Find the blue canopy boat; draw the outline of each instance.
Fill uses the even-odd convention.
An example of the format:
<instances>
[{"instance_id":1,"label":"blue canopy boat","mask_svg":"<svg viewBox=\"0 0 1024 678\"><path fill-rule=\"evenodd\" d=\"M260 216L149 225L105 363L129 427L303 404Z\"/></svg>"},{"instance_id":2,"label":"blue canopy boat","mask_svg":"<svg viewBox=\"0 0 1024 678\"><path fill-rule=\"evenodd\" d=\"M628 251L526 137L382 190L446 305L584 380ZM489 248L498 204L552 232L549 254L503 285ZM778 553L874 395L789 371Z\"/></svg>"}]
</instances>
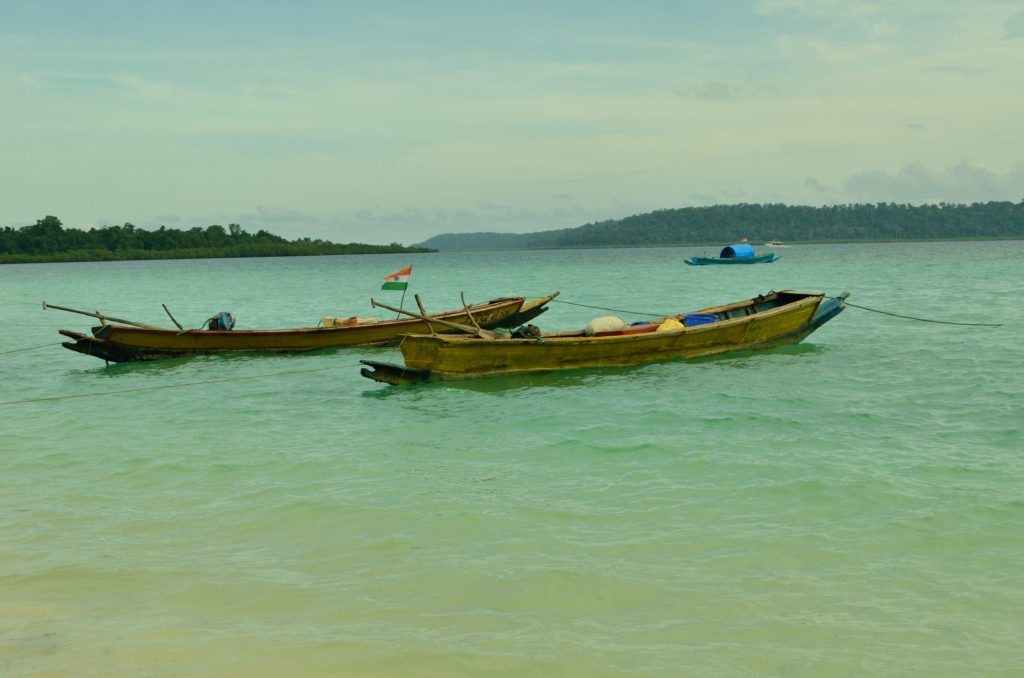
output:
<instances>
[{"instance_id":1,"label":"blue canopy boat","mask_svg":"<svg viewBox=\"0 0 1024 678\"><path fill-rule=\"evenodd\" d=\"M722 249L718 258L694 256L684 262L691 265L738 264L770 263L778 259L778 255L771 253L757 256L754 249L749 243L740 243L727 246Z\"/></svg>"}]
</instances>

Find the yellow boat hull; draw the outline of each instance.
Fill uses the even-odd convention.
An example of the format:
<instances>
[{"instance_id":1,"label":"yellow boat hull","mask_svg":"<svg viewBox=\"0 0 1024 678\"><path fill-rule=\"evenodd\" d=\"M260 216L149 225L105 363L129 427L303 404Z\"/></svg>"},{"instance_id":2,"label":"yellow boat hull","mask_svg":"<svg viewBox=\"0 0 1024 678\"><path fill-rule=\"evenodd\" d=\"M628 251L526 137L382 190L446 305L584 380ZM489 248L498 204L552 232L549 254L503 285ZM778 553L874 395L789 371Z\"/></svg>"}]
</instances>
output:
<instances>
[{"instance_id":1,"label":"yellow boat hull","mask_svg":"<svg viewBox=\"0 0 1024 678\"><path fill-rule=\"evenodd\" d=\"M700 311L720 318L716 322L672 330L605 336L583 336L576 332L570 336L546 335L539 339L484 339L461 335L412 335L405 337L400 346L405 365L394 379L381 374L378 380L397 383L519 374L581 368L623 366L681 358L694 358L733 351L767 347L797 342L843 309L842 302L831 302L827 314L817 317L824 294L783 292ZM793 300L768 308L780 295L791 295ZM372 371L363 369L364 376L377 378ZM384 364L376 363L370 366L383 370Z\"/></svg>"}]
</instances>

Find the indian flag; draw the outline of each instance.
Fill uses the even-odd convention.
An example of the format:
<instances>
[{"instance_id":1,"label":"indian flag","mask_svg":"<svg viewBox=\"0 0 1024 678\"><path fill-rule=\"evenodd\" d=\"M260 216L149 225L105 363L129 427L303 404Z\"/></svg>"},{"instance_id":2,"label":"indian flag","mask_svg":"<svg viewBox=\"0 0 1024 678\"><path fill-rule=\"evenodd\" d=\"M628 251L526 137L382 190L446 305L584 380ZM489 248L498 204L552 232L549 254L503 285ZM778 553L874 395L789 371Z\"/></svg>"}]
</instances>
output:
<instances>
[{"instance_id":1,"label":"indian flag","mask_svg":"<svg viewBox=\"0 0 1024 678\"><path fill-rule=\"evenodd\" d=\"M397 272L391 274L385 277L381 290L406 290L408 285L408 279L411 274L412 267L408 267Z\"/></svg>"}]
</instances>

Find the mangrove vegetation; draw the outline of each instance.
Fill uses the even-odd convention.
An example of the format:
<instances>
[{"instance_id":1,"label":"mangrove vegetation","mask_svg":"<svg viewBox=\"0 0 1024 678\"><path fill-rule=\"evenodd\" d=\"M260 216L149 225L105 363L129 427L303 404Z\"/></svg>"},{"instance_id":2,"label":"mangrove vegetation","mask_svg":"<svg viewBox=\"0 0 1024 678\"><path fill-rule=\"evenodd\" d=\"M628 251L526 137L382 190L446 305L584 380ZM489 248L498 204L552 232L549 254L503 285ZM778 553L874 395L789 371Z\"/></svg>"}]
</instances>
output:
<instances>
[{"instance_id":1,"label":"mangrove vegetation","mask_svg":"<svg viewBox=\"0 0 1024 678\"><path fill-rule=\"evenodd\" d=\"M66 228L56 216L47 216L32 225L19 228L7 227L0 230L0 263L24 263L158 259L177 259L332 255L425 252L437 251L426 247L406 247L397 243L386 245L373 245L357 243L339 244L317 239L303 238L291 241L261 229L253 235L237 224L196 227L187 230L169 229L163 226L151 231L128 224L88 229Z\"/></svg>"}]
</instances>

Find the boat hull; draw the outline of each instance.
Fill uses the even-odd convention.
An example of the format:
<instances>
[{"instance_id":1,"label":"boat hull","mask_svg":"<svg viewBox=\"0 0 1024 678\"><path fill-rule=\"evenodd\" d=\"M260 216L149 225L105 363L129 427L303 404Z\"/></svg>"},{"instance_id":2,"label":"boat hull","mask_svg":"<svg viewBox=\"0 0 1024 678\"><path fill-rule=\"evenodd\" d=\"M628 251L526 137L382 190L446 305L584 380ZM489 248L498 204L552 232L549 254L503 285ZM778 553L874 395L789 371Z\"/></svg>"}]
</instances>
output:
<instances>
[{"instance_id":1,"label":"boat hull","mask_svg":"<svg viewBox=\"0 0 1024 678\"><path fill-rule=\"evenodd\" d=\"M741 265L763 263L771 263L779 259L779 256L773 253L745 258L724 258L702 257L694 256L684 262L690 265Z\"/></svg>"},{"instance_id":2,"label":"boat hull","mask_svg":"<svg viewBox=\"0 0 1024 678\"><path fill-rule=\"evenodd\" d=\"M73 340L62 344L68 349L112 362L147 361L185 356L237 352L299 352L350 346L395 344L405 334L429 331L427 323L417 318L408 318L361 325L260 330L188 330L182 331L154 329L107 324L92 328L92 336L64 330L60 332ZM472 318L483 328L513 327L527 322L547 310L545 305L555 294L528 302L521 297L502 299L471 307ZM445 312L434 317L462 324L471 322L465 310ZM452 331L438 325L434 326L439 331Z\"/></svg>"},{"instance_id":3,"label":"boat hull","mask_svg":"<svg viewBox=\"0 0 1024 678\"><path fill-rule=\"evenodd\" d=\"M725 306L706 309L700 313L714 313L719 319L715 322L662 332L630 333L607 336L545 336L540 339L509 339L489 340L470 337L417 335L407 336L401 345L405 366L364 361L363 376L393 384L519 374L581 368L625 366L657 361L703 357L733 351L762 349L798 342L843 310L846 294L828 298L818 293L779 292Z\"/></svg>"}]
</instances>

